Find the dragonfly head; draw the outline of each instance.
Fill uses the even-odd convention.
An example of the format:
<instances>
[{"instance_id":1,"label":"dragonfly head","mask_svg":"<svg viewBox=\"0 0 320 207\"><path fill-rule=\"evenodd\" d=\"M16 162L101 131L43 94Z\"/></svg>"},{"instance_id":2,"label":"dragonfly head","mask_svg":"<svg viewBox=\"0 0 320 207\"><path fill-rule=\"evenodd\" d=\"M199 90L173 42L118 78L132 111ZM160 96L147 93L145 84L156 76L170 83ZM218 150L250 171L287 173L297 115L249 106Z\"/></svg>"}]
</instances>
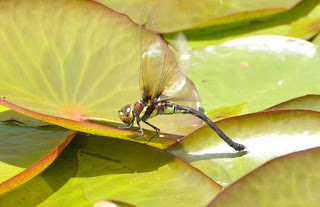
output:
<instances>
[{"instance_id":1,"label":"dragonfly head","mask_svg":"<svg viewBox=\"0 0 320 207\"><path fill-rule=\"evenodd\" d=\"M131 105L128 104L126 105L118 111L118 114L121 120L126 124L130 124L132 122L133 118L133 110L131 106Z\"/></svg>"}]
</instances>

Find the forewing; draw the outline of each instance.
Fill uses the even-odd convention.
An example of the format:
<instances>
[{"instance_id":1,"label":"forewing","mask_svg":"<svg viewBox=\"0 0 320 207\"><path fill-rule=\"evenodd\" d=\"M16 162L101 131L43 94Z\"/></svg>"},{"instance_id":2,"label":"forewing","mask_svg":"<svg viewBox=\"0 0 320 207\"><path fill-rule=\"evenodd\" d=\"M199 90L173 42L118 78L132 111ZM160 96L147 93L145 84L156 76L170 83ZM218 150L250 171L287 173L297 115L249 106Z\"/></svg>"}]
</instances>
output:
<instances>
[{"instance_id":1,"label":"forewing","mask_svg":"<svg viewBox=\"0 0 320 207\"><path fill-rule=\"evenodd\" d=\"M143 27L140 32L141 42L141 57L140 80L140 87L143 100L147 101L150 99L157 98L157 101L172 101L179 104L192 107L197 109L199 104L199 99L197 91L194 85L184 74L180 69L174 54L165 41L161 40L155 41L149 37L151 31L147 32Z\"/></svg>"},{"instance_id":2,"label":"forewing","mask_svg":"<svg viewBox=\"0 0 320 207\"><path fill-rule=\"evenodd\" d=\"M175 56L167 43L161 40L154 42L149 36L151 31L148 31L142 27L140 31L141 58L140 77L140 87L143 100L147 101L152 98L157 98L157 101L171 101L178 104L198 109L199 105L199 99L197 91L192 81L187 78L180 69L177 63ZM164 132L170 133L187 134L194 130L202 124L202 120L192 115L178 114L174 116L158 116L148 121L152 124L157 126Z\"/></svg>"},{"instance_id":3,"label":"forewing","mask_svg":"<svg viewBox=\"0 0 320 207\"><path fill-rule=\"evenodd\" d=\"M190 67L190 48L188 47L187 40L186 36L181 32L180 32L174 36L173 41L171 44L171 47L175 55L180 68L184 74L187 74L187 72Z\"/></svg>"},{"instance_id":4,"label":"forewing","mask_svg":"<svg viewBox=\"0 0 320 207\"><path fill-rule=\"evenodd\" d=\"M191 107L197 109L199 104L199 99L197 91L194 85L191 80L187 78L180 68L176 60L173 52L168 48L165 57L162 75L158 89L159 88L161 96L159 97L158 101L163 101L165 100L174 102L178 104Z\"/></svg>"},{"instance_id":5,"label":"forewing","mask_svg":"<svg viewBox=\"0 0 320 207\"><path fill-rule=\"evenodd\" d=\"M140 77L140 88L143 100L146 101L149 99L160 96L159 91L161 94L161 90L159 87L161 83L161 79L163 75L163 66L165 58L167 48L167 44L160 38L156 41L152 37L151 32L142 27L140 31L140 40L141 54Z\"/></svg>"},{"instance_id":6,"label":"forewing","mask_svg":"<svg viewBox=\"0 0 320 207\"><path fill-rule=\"evenodd\" d=\"M170 101L183 106L191 107L198 110L199 106L199 99L197 91L192 81L186 77L180 69L176 61L175 57L171 50L168 50L164 62L162 75L158 87L161 92L159 98L158 96L158 101ZM163 130L162 132L173 133L172 129L177 130L180 134L185 134L189 133L197 128L202 125L202 120L195 116L188 114L177 114L173 116L158 116L148 121Z\"/></svg>"}]
</instances>

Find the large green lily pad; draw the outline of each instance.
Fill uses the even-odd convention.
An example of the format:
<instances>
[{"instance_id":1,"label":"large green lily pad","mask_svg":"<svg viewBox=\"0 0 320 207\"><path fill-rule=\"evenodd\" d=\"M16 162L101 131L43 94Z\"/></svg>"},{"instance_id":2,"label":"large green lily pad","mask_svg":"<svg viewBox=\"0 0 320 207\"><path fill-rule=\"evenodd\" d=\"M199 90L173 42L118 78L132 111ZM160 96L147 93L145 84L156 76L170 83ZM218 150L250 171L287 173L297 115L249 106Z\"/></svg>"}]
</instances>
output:
<instances>
[{"instance_id":1,"label":"large green lily pad","mask_svg":"<svg viewBox=\"0 0 320 207\"><path fill-rule=\"evenodd\" d=\"M260 111L290 99L309 94L316 94L320 93L320 71L318 66L320 65L320 51L319 47L309 42L299 39L280 36L256 36L238 39L192 52L191 60L192 66L188 72L188 76L195 84L198 90L200 98L202 102L200 106L204 108L207 115L213 119L217 119L237 115Z\"/></svg>"},{"instance_id":2,"label":"large green lily pad","mask_svg":"<svg viewBox=\"0 0 320 207\"><path fill-rule=\"evenodd\" d=\"M161 33L165 33L184 29L188 29L196 27L205 27L243 21L249 19L255 19L286 11L290 9L300 2L302 0L289 0L285 1L269 0L261 0L253 1L249 3L244 1L230 1L204 0L200 2L189 0L183 0L177 1L173 0L149 1L141 0L127 1L119 3L117 0L100 0L98 1L118 11L126 14L136 22L142 24L146 22L147 27Z\"/></svg>"},{"instance_id":3,"label":"large green lily pad","mask_svg":"<svg viewBox=\"0 0 320 207\"><path fill-rule=\"evenodd\" d=\"M18 206L22 204L26 206L90 206L98 200L119 200L139 206L204 206L220 192L221 187L201 172L186 163L180 159L162 150L145 145L122 140L103 137L91 136L76 136L55 162L41 174L23 185L7 193L0 196L0 205Z\"/></svg>"},{"instance_id":4,"label":"large green lily pad","mask_svg":"<svg viewBox=\"0 0 320 207\"><path fill-rule=\"evenodd\" d=\"M290 110L286 111L278 111L262 112L236 117L225 119L217 122L217 125L231 138L235 141L243 144L247 147L246 151L237 152L220 139L212 129L206 126L185 137L179 142L169 147L168 151L178 156L200 170L220 184L226 186L237 179L271 159L283 155L293 152L320 146L320 131L319 127L320 121L320 113L313 111Z\"/></svg>"},{"instance_id":5,"label":"large green lily pad","mask_svg":"<svg viewBox=\"0 0 320 207\"><path fill-rule=\"evenodd\" d=\"M75 136L76 132L61 128L57 126L49 127L32 127L22 126L12 122L0 122L0 184L0 194L8 191L26 182L44 170L47 166L51 164L70 141Z\"/></svg>"},{"instance_id":6,"label":"large green lily pad","mask_svg":"<svg viewBox=\"0 0 320 207\"><path fill-rule=\"evenodd\" d=\"M249 3L244 1L224 2L226 1L207 0L199 2L190 0L177 1L163 0L160 4L156 5L149 16L149 21L146 22L146 26L151 28L155 27L157 32L166 33L188 28L192 28L196 27L201 28L214 25L218 25L230 23L237 21L241 21L249 19L255 19L258 17L262 17L286 11L294 6L302 0L279 1L275 0L272 1L264 0L253 1Z\"/></svg>"},{"instance_id":7,"label":"large green lily pad","mask_svg":"<svg viewBox=\"0 0 320 207\"><path fill-rule=\"evenodd\" d=\"M184 33L189 41L188 40L188 45L194 49L202 48L213 45L225 42L233 39L258 35L281 35L299 38L307 40L320 32L319 26L320 12L320 2L312 0L303 0L293 8L287 11L264 18L259 17L246 21L236 21L239 19L236 19L228 24L216 25L209 27L184 31ZM172 43L175 33L164 34L165 39ZM317 45L319 42L319 37L314 40Z\"/></svg>"},{"instance_id":8,"label":"large green lily pad","mask_svg":"<svg viewBox=\"0 0 320 207\"><path fill-rule=\"evenodd\" d=\"M250 207L261 206L265 207L272 206L299 206L303 207L308 206L318 206L320 201L319 193L320 195L320 174L319 176L320 167L318 164L320 160L320 148L316 148L290 154L273 160L260 167L239 180L227 188L207 206L213 207L224 206L222 207L241 206Z\"/></svg>"},{"instance_id":9,"label":"large green lily pad","mask_svg":"<svg viewBox=\"0 0 320 207\"><path fill-rule=\"evenodd\" d=\"M11 0L13 1L0 1L1 11L0 18L7 20L0 23L0 70L0 96L19 106L40 113L35 118L50 122L45 117L50 116L65 119L58 123L62 126L76 130L92 133L84 121L91 117L105 119L105 121L120 122L118 115L118 110L128 103L133 104L141 98L139 87L140 45L139 38L139 26L131 21L127 16L111 10L97 2L86 0L67 0L45 1L38 0L26 1ZM156 118L152 122L165 132L184 134L191 131L197 126L185 128L184 116L176 116L172 118L168 117ZM168 47L166 42L157 34L142 28L143 41L159 44L163 50ZM122 138L135 133L125 131L110 127L103 127L104 132L93 131L98 134ZM82 122L76 126L68 120Z\"/></svg>"}]
</instances>

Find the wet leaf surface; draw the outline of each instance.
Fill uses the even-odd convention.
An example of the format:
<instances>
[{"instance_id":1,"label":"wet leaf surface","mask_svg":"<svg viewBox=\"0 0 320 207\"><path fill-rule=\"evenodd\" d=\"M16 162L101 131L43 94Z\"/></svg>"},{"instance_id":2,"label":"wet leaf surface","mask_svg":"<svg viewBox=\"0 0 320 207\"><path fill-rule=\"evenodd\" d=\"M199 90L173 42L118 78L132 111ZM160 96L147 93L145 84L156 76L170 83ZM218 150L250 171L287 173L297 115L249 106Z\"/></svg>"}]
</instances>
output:
<instances>
[{"instance_id":1,"label":"wet leaf surface","mask_svg":"<svg viewBox=\"0 0 320 207\"><path fill-rule=\"evenodd\" d=\"M205 113L212 119L219 119L225 117L255 112L263 110L275 105L291 99L309 94L316 94L320 93L320 70L317 69L320 62L320 51L319 47L309 42L299 39L280 36L267 36L256 36L238 39L192 52L191 60L192 66L188 72L188 76L195 84L198 90L201 101L200 107L205 108Z\"/></svg>"},{"instance_id":2,"label":"wet leaf surface","mask_svg":"<svg viewBox=\"0 0 320 207\"><path fill-rule=\"evenodd\" d=\"M319 172L320 168L318 164L320 160L320 147L290 154L270 161L234 183L225 190L211 202L210 207L217 206L221 206L225 207L237 205L238 206L308 206L318 206L320 200L319 195L320 191L319 189L320 179Z\"/></svg>"},{"instance_id":3,"label":"wet leaf surface","mask_svg":"<svg viewBox=\"0 0 320 207\"><path fill-rule=\"evenodd\" d=\"M267 18L258 13L256 18L245 21L240 21L236 18L227 24L208 26L204 28L183 31L189 41L188 44L191 48L196 49L203 48L239 38L260 35L280 35L299 38L307 40L320 32L319 26L320 10L320 2L312 0L303 0L293 8L287 11L267 17ZM171 43L176 33L169 34L165 34L164 36L167 41ZM319 45L319 38L315 38L314 43Z\"/></svg>"},{"instance_id":4,"label":"wet leaf surface","mask_svg":"<svg viewBox=\"0 0 320 207\"><path fill-rule=\"evenodd\" d=\"M273 158L297 151L320 146L319 132L320 113L311 111L289 110L287 111L279 111L263 112L225 119L217 122L217 125L231 138L235 141L244 144L247 148L245 151L237 152L226 144L212 129L206 126L185 137L179 142L169 147L168 151L172 153L186 161L203 172L221 185L226 186Z\"/></svg>"}]
</instances>

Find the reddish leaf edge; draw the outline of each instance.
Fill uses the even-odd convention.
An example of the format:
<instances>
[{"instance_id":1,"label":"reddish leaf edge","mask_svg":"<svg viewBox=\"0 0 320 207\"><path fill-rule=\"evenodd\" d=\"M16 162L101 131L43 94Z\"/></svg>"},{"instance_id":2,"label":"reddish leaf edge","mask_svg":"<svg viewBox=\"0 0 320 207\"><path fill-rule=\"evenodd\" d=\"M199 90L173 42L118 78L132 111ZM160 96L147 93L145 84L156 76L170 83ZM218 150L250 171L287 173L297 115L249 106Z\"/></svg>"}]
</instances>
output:
<instances>
[{"instance_id":1,"label":"reddish leaf edge","mask_svg":"<svg viewBox=\"0 0 320 207\"><path fill-rule=\"evenodd\" d=\"M1 183L0 184L0 195L9 191L19 186L28 181L40 173L50 165L70 142L75 136L78 133L75 131L73 132L67 136L65 141L54 149L49 153L40 159L32 165L16 175Z\"/></svg>"},{"instance_id":2,"label":"reddish leaf edge","mask_svg":"<svg viewBox=\"0 0 320 207\"><path fill-rule=\"evenodd\" d=\"M129 140L133 142L137 142L150 145L151 146L156 146L159 148L164 148L178 141L175 139L163 137L159 138L153 138L151 142L146 143L151 137L146 135L143 137L139 137L140 133L135 131L126 130L107 126L95 123L85 122L59 117L48 115L30 110L15 104L3 99L0 99L0 104L13 110L17 112L33 118L53 124L69 129L94 135L104 136L107 137L111 137L125 140ZM137 138L132 139L136 136Z\"/></svg>"},{"instance_id":3,"label":"reddish leaf edge","mask_svg":"<svg viewBox=\"0 0 320 207\"><path fill-rule=\"evenodd\" d=\"M115 13L125 16L133 23L137 25L139 25L131 19L132 18L128 16L128 14L120 12L115 10L100 2L98 1L100 0L86 0L95 4L99 4L98 5L110 10Z\"/></svg>"},{"instance_id":4,"label":"reddish leaf edge","mask_svg":"<svg viewBox=\"0 0 320 207\"><path fill-rule=\"evenodd\" d=\"M265 12L268 14L264 14L258 18L265 18L282 13L289 11L291 8L287 9L281 8L276 8L274 9L262 9L258 10L248 11L241 12L228 14L220 17L216 17L201 21L197 23L188 26L177 28L179 29L163 30L154 30L156 31L163 34L167 34L182 31L186 31L191 30L198 29L215 26L226 25L232 23L229 19L231 18L235 18L240 17L243 15L249 15L256 16L254 15L261 12ZM247 21L257 19L252 17L250 18L245 18L240 21ZM209 23L213 21L221 21L223 22L213 23ZM152 27L148 29L152 30ZM149 21L146 21L146 25L147 23Z\"/></svg>"},{"instance_id":5,"label":"reddish leaf edge","mask_svg":"<svg viewBox=\"0 0 320 207\"><path fill-rule=\"evenodd\" d=\"M320 95L316 94L310 94L306 95L294 98L288 100L275 105L268 108L262 111L267 111L282 110L286 110L284 109L272 109L283 104L296 100L308 97L320 97ZM311 111L317 111L315 110L308 110ZM305 110L307 110L306 108Z\"/></svg>"},{"instance_id":6,"label":"reddish leaf edge","mask_svg":"<svg viewBox=\"0 0 320 207\"><path fill-rule=\"evenodd\" d=\"M221 187L220 188L222 192L223 187L215 181L210 177L197 168L193 166L192 165L181 158L173 154L165 149L161 149L153 146L143 144L143 143L136 142L132 144L134 144L141 145L145 147L153 148L155 150L159 151L159 152L167 154L174 159L176 159L180 161L184 164L188 166L199 173L203 176L209 181L212 183L213 183L219 187ZM131 142L128 140L122 140L122 139L118 141L125 142ZM113 138L111 139L115 139L117 138Z\"/></svg>"},{"instance_id":7,"label":"reddish leaf edge","mask_svg":"<svg viewBox=\"0 0 320 207\"><path fill-rule=\"evenodd\" d=\"M253 14L261 12L270 12L266 15L262 15L261 17L268 17L277 14L289 11L290 10L302 2L302 0L300 0L300 1L290 7L286 8L282 8L262 9L248 11L233 13L219 17L210 18L186 27L183 27L173 30L162 31L154 30L151 28L145 27L145 30L146 29L157 34L159 32L164 34L169 33L192 29L196 29L201 28L202 25L214 20L217 20L232 17L238 15L249 14ZM128 14L117 11L100 2L97 0L86 0L88 1L97 4L106 8L114 12L125 16L133 23L137 25L139 25L139 23L137 23L131 19L131 18ZM158 1L153 7L150 12L147 16L149 17L158 5L159 1ZM142 25L146 25L148 21L148 18L147 18L146 22ZM228 20L226 23L218 24L219 25L228 24ZM251 20L256 18L250 18L247 20ZM217 26L214 24L210 26ZM161 39L163 39L162 36Z\"/></svg>"},{"instance_id":8,"label":"reddish leaf edge","mask_svg":"<svg viewBox=\"0 0 320 207\"><path fill-rule=\"evenodd\" d=\"M115 128L102 125L93 123L79 121L60 117L48 115L39 112L33 111L15 104L6 100L0 100L0 104L13 110L20 113L33 118L44 121L73 130L78 131L105 136L110 136L120 138L123 136L135 135L139 134L136 132L132 132L125 130ZM122 136L117 135L118 132L122 132ZM101 133L97 133L97 130L101 131L99 132ZM90 127L87 130L86 127ZM68 123L66 124L63 123Z\"/></svg>"},{"instance_id":9,"label":"reddish leaf edge","mask_svg":"<svg viewBox=\"0 0 320 207\"><path fill-rule=\"evenodd\" d=\"M264 111L266 110L250 113L234 116L224 118L214 122L215 124L219 125L220 122L224 122L226 120L232 119L236 119L239 117L247 116L251 116L257 114L269 114L283 112L288 112L303 111L311 113L316 113L320 114L320 111L311 110L305 109L275 109L277 110L272 110ZM210 127L206 124L193 131L186 135L178 141L176 142L178 143L185 139L189 139L187 138L194 133L195 133L199 130L200 130L205 127ZM245 150L248 150L248 148L245 148ZM170 147L169 145L168 147ZM167 149L166 147L165 149Z\"/></svg>"},{"instance_id":10,"label":"reddish leaf edge","mask_svg":"<svg viewBox=\"0 0 320 207\"><path fill-rule=\"evenodd\" d=\"M320 150L320 147L314 147L316 148L312 148L299 151L294 152L284 155L274 158L266 162L262 165L251 171L238 179L229 185L220 192L210 203L206 205L208 207L214 204L215 200L219 199L220 196L224 194L224 192L226 192L230 190L230 188L231 188L238 183L241 182L242 179L251 175L258 171L259 171L265 167L266 167L273 163L274 161L284 159L289 156L293 155L293 156L302 152L304 152L310 150Z\"/></svg>"},{"instance_id":11,"label":"reddish leaf edge","mask_svg":"<svg viewBox=\"0 0 320 207\"><path fill-rule=\"evenodd\" d=\"M225 188L219 184L214 180L199 169L193 166L189 163L185 161L181 158L172 154L169 152L165 150L162 150L165 152L169 154L175 158L181 161L185 164L197 171L201 174L203 175L201 176L205 176L207 180L213 183L219 187L220 188L220 192Z\"/></svg>"}]
</instances>

